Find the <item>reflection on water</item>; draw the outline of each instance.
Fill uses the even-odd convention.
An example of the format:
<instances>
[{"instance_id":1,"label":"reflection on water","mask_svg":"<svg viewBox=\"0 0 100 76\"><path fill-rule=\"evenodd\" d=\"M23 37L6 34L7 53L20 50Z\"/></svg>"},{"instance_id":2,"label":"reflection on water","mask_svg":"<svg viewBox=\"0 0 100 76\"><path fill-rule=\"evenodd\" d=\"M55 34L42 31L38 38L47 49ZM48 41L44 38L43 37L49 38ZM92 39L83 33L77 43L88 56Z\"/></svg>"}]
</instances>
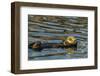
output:
<instances>
[{"instance_id":1,"label":"reflection on water","mask_svg":"<svg viewBox=\"0 0 100 76\"><path fill-rule=\"evenodd\" d=\"M65 53L70 54L74 54L75 53L75 49L78 49L76 48L70 48L66 49L67 52Z\"/></svg>"},{"instance_id":2,"label":"reflection on water","mask_svg":"<svg viewBox=\"0 0 100 76\"><path fill-rule=\"evenodd\" d=\"M71 35L74 35L74 36L77 40L77 47L71 48L73 47L65 48L44 48L39 51L36 50L31 48L28 49L28 59L31 60L45 60L62 59L72 59L83 58L87 58L88 56L88 47L87 49L88 43L88 38L87 40L88 33L87 29L88 29L87 27L88 21L87 17L70 17L54 16L41 16L33 15L29 15L28 18L28 41L29 45L32 43L39 41L44 44L52 43L57 44L63 43L66 38L67 37ZM74 34L78 34L76 35Z\"/></svg>"}]
</instances>

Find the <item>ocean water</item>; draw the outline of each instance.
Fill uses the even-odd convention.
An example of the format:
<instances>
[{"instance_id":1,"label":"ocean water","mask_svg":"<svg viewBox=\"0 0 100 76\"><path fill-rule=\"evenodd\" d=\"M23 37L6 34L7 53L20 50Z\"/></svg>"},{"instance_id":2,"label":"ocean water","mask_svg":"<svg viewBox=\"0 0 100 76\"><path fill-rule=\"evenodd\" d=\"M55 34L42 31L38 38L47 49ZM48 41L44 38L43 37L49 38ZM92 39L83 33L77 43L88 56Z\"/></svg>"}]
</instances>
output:
<instances>
[{"instance_id":1,"label":"ocean water","mask_svg":"<svg viewBox=\"0 0 100 76\"><path fill-rule=\"evenodd\" d=\"M29 15L28 18L28 43L29 45L34 42L39 41L43 44L54 43L60 44L58 43L63 43L64 40L69 36L74 36L76 38L77 42L77 47L75 48L69 48L71 47L67 48L43 48L42 50L38 51L31 48L28 48L28 60L47 60L64 59L72 59L87 58L88 56L88 28L87 29L88 25L88 18L86 17L76 17L70 16L72 17L66 16L67 17L57 16L44 16L40 15L42 16L36 15Z\"/></svg>"}]
</instances>

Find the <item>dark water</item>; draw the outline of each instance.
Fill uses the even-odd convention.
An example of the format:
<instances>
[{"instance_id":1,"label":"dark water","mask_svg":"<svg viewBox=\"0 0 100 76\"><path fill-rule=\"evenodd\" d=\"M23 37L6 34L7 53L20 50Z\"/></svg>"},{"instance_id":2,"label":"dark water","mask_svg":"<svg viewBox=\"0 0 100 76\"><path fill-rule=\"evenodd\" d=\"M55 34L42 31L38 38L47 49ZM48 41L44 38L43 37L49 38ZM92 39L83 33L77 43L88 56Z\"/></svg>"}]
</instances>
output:
<instances>
[{"instance_id":1,"label":"dark water","mask_svg":"<svg viewBox=\"0 0 100 76\"><path fill-rule=\"evenodd\" d=\"M45 60L62 59L72 59L83 58L87 58L88 56L88 38L87 40L88 36L88 32L87 30L88 28L87 29L88 25L87 21L88 23L88 18L86 17L70 17L54 16L43 16L33 15L29 15L28 18L28 43L30 44L37 41L41 41L41 43L64 43L62 42L66 39L65 38L71 35L74 35L75 39L76 37L78 44L77 43L77 48L45 48L40 51L37 51L30 48L28 50L28 59L31 60ZM77 34L75 35L73 34Z\"/></svg>"}]
</instances>

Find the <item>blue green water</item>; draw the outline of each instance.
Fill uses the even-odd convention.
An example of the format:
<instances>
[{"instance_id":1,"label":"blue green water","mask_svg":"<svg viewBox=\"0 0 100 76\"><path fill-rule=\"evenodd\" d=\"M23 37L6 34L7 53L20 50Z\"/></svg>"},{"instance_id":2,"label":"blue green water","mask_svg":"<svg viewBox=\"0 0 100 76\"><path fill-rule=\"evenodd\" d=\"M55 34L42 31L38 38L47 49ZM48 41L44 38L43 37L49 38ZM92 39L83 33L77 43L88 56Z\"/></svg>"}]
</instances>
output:
<instances>
[{"instance_id":1,"label":"blue green water","mask_svg":"<svg viewBox=\"0 0 100 76\"><path fill-rule=\"evenodd\" d=\"M70 59L87 58L88 56L88 38L87 40L88 36L88 33L87 28L88 30L87 26L89 25L87 25L88 19L87 17L66 17L68 16L64 17L55 16L54 19L49 19L49 16L41 16L40 17L48 20L39 20L39 17L38 19L36 18L40 16L35 15L29 15L28 24L28 43L30 44L37 41L41 41L41 43L58 43L58 44L63 42L64 41L63 39L69 36L74 36L77 40L77 48L73 49L74 48L65 49L67 48L45 48L40 51L37 51L33 49L29 48L28 51L28 59L31 60L46 60L63 59Z\"/></svg>"}]
</instances>

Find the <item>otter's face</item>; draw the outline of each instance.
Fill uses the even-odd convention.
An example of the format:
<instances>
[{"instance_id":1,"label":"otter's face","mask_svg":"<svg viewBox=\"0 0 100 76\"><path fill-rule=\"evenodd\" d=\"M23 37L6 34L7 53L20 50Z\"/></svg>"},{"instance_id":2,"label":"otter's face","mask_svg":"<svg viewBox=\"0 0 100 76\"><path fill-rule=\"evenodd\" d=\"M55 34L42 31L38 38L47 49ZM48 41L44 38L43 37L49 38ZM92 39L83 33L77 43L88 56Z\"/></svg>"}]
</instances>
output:
<instances>
[{"instance_id":1,"label":"otter's face","mask_svg":"<svg viewBox=\"0 0 100 76\"><path fill-rule=\"evenodd\" d=\"M72 36L71 36L67 37L67 38L64 42L65 47L67 45L72 45L76 43L76 38Z\"/></svg>"}]
</instances>

